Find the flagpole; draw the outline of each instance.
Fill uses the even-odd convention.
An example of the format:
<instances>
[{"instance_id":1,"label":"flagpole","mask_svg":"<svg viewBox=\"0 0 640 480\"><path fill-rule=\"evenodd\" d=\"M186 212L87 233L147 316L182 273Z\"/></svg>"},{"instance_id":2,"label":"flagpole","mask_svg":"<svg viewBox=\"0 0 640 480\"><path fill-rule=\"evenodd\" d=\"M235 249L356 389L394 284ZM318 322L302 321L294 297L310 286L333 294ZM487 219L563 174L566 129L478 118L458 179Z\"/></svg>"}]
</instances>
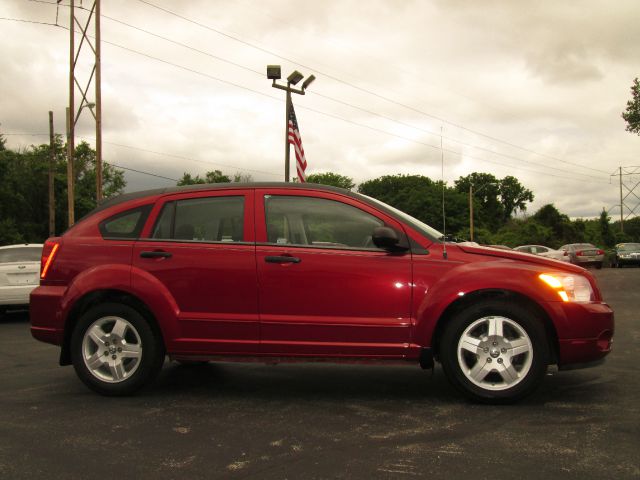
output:
<instances>
[{"instance_id":1,"label":"flagpole","mask_svg":"<svg viewBox=\"0 0 640 480\"><path fill-rule=\"evenodd\" d=\"M315 79L315 75L309 75L304 81L300 89L291 88L297 84L305 77L301 73L296 70L287 77L287 83L286 87L275 82L281 78L281 67L278 65L267 65L267 78L272 80L272 87L286 91L285 126L285 182L290 182L290 157L289 134L289 117L291 112L292 102L291 93L304 95L306 89Z\"/></svg>"},{"instance_id":2,"label":"flagpole","mask_svg":"<svg viewBox=\"0 0 640 480\"><path fill-rule=\"evenodd\" d=\"M288 83L286 93L285 123L285 182L290 182L290 146L288 138L289 132L289 126L288 128L290 112L290 107L292 100L291 96L290 83Z\"/></svg>"}]
</instances>

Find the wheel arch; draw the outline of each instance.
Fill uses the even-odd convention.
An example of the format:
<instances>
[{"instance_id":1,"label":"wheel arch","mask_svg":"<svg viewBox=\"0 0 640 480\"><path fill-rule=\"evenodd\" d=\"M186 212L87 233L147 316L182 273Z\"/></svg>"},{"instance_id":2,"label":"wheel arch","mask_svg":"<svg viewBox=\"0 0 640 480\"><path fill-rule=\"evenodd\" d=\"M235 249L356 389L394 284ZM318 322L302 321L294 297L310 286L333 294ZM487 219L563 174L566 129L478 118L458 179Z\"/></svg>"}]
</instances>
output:
<instances>
[{"instance_id":1,"label":"wheel arch","mask_svg":"<svg viewBox=\"0 0 640 480\"><path fill-rule=\"evenodd\" d=\"M551 319L547 313L536 301L525 295L511 290L503 289L488 289L474 291L456 299L445 308L437 321L432 338L432 348L435 360L439 359L439 351L442 335L448 322L455 314L476 303L488 300L502 300L514 302L532 312L537 318L541 319L548 342L550 355L549 362L551 364L557 363L559 356L559 348L558 335L555 327Z\"/></svg>"},{"instance_id":2,"label":"wheel arch","mask_svg":"<svg viewBox=\"0 0 640 480\"><path fill-rule=\"evenodd\" d=\"M60 356L60 365L68 365L72 364L70 343L73 332L78 321L87 311L96 306L105 303L120 303L128 306L134 309L144 317L149 323L154 332L162 342L163 345L166 345L161 329L155 316L149 307L138 297L130 293L121 290L113 289L103 289L91 291L86 293L76 301L67 316L65 323L63 341Z\"/></svg>"}]
</instances>

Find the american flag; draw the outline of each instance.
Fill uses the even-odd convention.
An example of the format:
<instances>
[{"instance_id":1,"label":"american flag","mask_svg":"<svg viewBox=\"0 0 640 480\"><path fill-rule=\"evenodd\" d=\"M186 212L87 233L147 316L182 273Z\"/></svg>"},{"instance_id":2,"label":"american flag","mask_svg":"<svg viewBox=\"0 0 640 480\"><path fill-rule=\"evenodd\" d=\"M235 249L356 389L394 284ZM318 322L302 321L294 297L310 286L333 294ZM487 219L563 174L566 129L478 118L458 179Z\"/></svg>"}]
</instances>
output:
<instances>
[{"instance_id":1,"label":"american flag","mask_svg":"<svg viewBox=\"0 0 640 480\"><path fill-rule=\"evenodd\" d=\"M305 173L307 165L298 124L292 102L290 102L289 105L288 132L288 140L289 144L293 145L295 151L297 174L299 182L305 183L306 177Z\"/></svg>"}]
</instances>

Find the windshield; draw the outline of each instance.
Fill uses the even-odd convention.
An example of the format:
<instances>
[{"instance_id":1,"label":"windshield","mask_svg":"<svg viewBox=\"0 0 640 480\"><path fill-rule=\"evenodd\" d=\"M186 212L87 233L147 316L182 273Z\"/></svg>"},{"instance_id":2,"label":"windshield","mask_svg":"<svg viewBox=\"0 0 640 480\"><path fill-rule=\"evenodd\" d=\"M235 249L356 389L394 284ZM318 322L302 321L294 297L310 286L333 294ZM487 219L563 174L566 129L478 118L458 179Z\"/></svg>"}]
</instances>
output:
<instances>
[{"instance_id":1,"label":"windshield","mask_svg":"<svg viewBox=\"0 0 640 480\"><path fill-rule=\"evenodd\" d=\"M432 240L440 240L443 236L443 234L421 221L404 212L374 198L360 194L370 201L392 211L397 216L417 231L421 233Z\"/></svg>"},{"instance_id":2,"label":"windshield","mask_svg":"<svg viewBox=\"0 0 640 480\"><path fill-rule=\"evenodd\" d=\"M628 244L624 244L618 245L618 250L621 251L639 251L640 249L640 243L626 243Z\"/></svg>"}]
</instances>

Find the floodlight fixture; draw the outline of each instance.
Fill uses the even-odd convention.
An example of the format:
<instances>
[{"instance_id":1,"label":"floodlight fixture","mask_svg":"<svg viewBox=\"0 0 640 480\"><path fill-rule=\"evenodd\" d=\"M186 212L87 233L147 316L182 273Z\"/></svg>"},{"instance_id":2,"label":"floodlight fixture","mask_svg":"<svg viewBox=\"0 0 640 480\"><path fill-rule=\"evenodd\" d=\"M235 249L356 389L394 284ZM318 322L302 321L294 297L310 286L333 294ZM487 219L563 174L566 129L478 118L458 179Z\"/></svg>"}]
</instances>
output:
<instances>
[{"instance_id":1,"label":"floodlight fixture","mask_svg":"<svg viewBox=\"0 0 640 480\"><path fill-rule=\"evenodd\" d=\"M268 79L275 80L281 79L281 66L279 65L267 65L267 75Z\"/></svg>"},{"instance_id":2,"label":"floodlight fixture","mask_svg":"<svg viewBox=\"0 0 640 480\"><path fill-rule=\"evenodd\" d=\"M312 74L303 82L302 86L302 90L304 90L314 81L316 77Z\"/></svg>"},{"instance_id":3,"label":"floodlight fixture","mask_svg":"<svg viewBox=\"0 0 640 480\"><path fill-rule=\"evenodd\" d=\"M288 84L296 85L299 81L303 79L304 77L299 71L295 70L287 77Z\"/></svg>"}]
</instances>

